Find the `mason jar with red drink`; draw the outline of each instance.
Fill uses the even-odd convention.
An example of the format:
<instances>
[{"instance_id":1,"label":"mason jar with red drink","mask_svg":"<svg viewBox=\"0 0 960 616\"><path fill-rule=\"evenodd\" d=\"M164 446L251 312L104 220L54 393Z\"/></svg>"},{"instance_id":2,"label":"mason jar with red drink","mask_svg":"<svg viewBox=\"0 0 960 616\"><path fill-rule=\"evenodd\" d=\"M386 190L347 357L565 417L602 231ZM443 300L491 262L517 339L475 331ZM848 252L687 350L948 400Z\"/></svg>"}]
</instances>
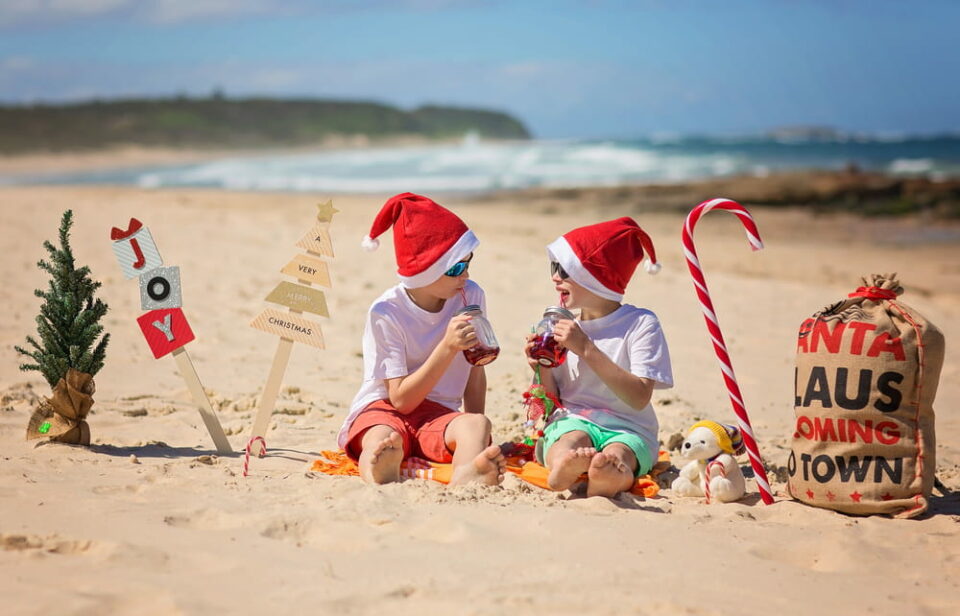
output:
<instances>
[{"instance_id":1,"label":"mason jar with red drink","mask_svg":"<svg viewBox=\"0 0 960 616\"><path fill-rule=\"evenodd\" d=\"M557 323L561 320L574 320L575 316L568 309L558 306L552 306L545 309L542 319L536 327L530 357L536 360L541 366L552 368L562 365L566 359L567 349L560 346L554 337L554 330Z\"/></svg>"},{"instance_id":2,"label":"mason jar with red drink","mask_svg":"<svg viewBox=\"0 0 960 616\"><path fill-rule=\"evenodd\" d=\"M457 315L468 314L471 318L470 323L474 328L478 341L476 345L463 351L466 360L471 364L477 366L483 366L493 361L499 355L500 347L489 321L485 318L479 305L468 305L456 312Z\"/></svg>"}]
</instances>

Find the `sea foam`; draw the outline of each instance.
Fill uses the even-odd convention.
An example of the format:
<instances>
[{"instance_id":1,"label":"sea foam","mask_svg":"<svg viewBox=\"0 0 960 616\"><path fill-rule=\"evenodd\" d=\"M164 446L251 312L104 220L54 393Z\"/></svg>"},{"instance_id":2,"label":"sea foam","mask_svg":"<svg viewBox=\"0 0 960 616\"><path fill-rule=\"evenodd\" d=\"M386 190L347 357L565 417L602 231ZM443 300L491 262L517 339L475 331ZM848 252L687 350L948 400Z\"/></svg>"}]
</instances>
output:
<instances>
[{"instance_id":1,"label":"sea foam","mask_svg":"<svg viewBox=\"0 0 960 616\"><path fill-rule=\"evenodd\" d=\"M842 169L852 164L862 169L939 178L960 176L960 138L947 136L935 138L808 140L793 137L788 144L772 137L688 137L662 134L654 138L627 140L545 140L521 142L485 142L474 136L456 144L333 150L229 158L186 165L88 172L44 177L0 177L0 183L81 183L134 184L144 188L205 187L241 190L298 191L339 193L440 192L477 192L535 187L573 187L612 186L642 183L673 183L738 174L761 175L788 169Z\"/></svg>"}]
</instances>

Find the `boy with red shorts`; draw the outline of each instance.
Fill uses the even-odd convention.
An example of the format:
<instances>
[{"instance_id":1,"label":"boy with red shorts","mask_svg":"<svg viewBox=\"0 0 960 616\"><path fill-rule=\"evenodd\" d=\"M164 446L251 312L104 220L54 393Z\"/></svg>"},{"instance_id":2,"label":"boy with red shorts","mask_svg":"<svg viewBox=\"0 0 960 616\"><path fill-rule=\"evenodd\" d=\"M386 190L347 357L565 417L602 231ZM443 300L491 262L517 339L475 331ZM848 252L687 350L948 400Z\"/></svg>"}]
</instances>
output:
<instances>
[{"instance_id":1,"label":"boy with red shorts","mask_svg":"<svg viewBox=\"0 0 960 616\"><path fill-rule=\"evenodd\" d=\"M502 481L506 463L498 447L491 445L491 424L484 414L486 385L485 368L469 365L462 352L478 343L469 315L456 314L466 303L485 307L484 291L469 278L468 267L479 240L456 215L425 197L406 192L388 200L375 219L363 247L373 250L380 244L375 238L392 226L400 283L384 292L370 307L363 336L364 380L338 436L338 443L357 464L365 481L380 484L399 480L402 459L412 456L454 465L450 486L474 482L496 485Z\"/></svg>"}]
</instances>

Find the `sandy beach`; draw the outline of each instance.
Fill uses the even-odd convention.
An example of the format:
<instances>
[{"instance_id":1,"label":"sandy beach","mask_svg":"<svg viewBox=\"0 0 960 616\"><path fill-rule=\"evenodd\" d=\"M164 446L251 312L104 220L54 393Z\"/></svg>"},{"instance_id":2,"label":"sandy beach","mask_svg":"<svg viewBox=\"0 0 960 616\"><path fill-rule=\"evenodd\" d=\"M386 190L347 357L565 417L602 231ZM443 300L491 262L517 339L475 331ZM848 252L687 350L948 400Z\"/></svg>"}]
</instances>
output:
<instances>
[{"instance_id":1,"label":"sandy beach","mask_svg":"<svg viewBox=\"0 0 960 616\"><path fill-rule=\"evenodd\" d=\"M331 316L323 321L326 350L296 344L266 440L268 456L250 461L250 476L242 477L243 451L278 339L249 327L309 228L325 195L64 186L0 188L0 268L5 308L0 324L0 579L4 614L194 614L219 612L345 614L881 614L954 614L960 602L960 415L960 229L960 223L813 214L802 208L753 209L767 249L752 254L734 215L711 213L696 230L697 246L763 457L773 472L785 466L792 436L794 359L797 327L805 317L851 292L870 273L897 272L906 292L902 298L942 329L948 345L937 400L937 476L954 494L933 497L930 512L915 520L847 516L790 501L782 473L770 472L777 503L765 507L748 479L748 497L736 504L711 505L664 490L654 499L624 495L615 500L544 491L509 476L502 487L447 487L420 479L374 488L357 478L325 476L308 470L323 449L335 449L335 436L362 377L360 339L369 302L395 281L392 240L369 254L359 244L386 195L334 197L332 287L326 293ZM502 194L494 198L436 198L463 218L482 240L469 273L486 291L490 318L504 351L488 369L487 410L498 442L517 440L522 430L521 394L531 377L521 352L524 335L554 298L543 246L572 228L630 213L652 236L664 271L654 277L637 270L625 300L658 313L670 347L677 386L654 394L663 442L701 418L730 422L734 419L679 244L682 213L646 209L645 202L606 204L599 198L551 203ZM24 441L24 431L34 403L50 389L36 373L22 373L13 346L32 333L46 275L34 266L68 207L76 214L72 242L78 263L90 266L110 310L104 322L112 337L104 369L98 374L89 448ZM153 359L135 321L142 312L136 280L124 280L110 247L110 227L124 227L131 216L149 226L166 264L181 267L184 310L197 339L186 347L236 454L218 457L172 357Z\"/></svg>"}]
</instances>

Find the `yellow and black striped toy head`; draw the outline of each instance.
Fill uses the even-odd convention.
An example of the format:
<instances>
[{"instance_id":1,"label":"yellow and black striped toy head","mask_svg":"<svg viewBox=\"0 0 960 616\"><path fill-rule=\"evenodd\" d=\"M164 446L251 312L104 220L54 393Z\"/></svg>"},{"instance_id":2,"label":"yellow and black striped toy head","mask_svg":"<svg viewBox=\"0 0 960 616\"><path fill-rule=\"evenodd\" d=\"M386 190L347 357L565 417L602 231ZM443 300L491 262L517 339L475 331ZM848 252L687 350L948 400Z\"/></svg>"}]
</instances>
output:
<instances>
[{"instance_id":1,"label":"yellow and black striped toy head","mask_svg":"<svg viewBox=\"0 0 960 616\"><path fill-rule=\"evenodd\" d=\"M708 420L704 420L696 423L689 428L688 434L698 427L703 427L709 430L716 436L717 442L722 451L731 455L739 455L744 453L745 449L740 431L737 427Z\"/></svg>"}]
</instances>

